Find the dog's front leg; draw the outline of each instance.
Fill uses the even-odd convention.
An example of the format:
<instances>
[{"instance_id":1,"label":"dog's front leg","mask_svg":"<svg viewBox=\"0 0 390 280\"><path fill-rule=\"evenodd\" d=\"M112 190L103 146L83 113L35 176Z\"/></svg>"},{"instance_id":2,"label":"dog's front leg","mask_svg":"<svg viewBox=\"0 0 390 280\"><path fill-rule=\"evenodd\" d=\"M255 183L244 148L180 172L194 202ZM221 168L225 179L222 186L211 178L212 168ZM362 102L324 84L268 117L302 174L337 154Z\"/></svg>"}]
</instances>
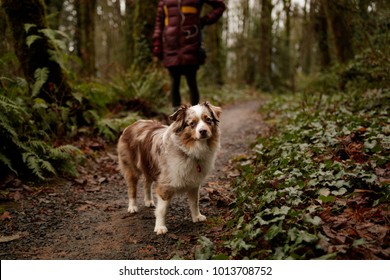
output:
<instances>
[{"instance_id":1,"label":"dog's front leg","mask_svg":"<svg viewBox=\"0 0 390 280\"><path fill-rule=\"evenodd\" d=\"M201 222L206 220L206 216L205 216L200 213L199 206L199 187L191 189L188 192L188 201L191 212L193 222Z\"/></svg>"},{"instance_id":2,"label":"dog's front leg","mask_svg":"<svg viewBox=\"0 0 390 280\"><path fill-rule=\"evenodd\" d=\"M168 191L168 188L158 185L156 189L157 197L157 205L155 211L156 222L154 231L159 235L161 234L165 234L168 230L166 226L166 217L171 199L173 195L173 192Z\"/></svg>"}]
</instances>

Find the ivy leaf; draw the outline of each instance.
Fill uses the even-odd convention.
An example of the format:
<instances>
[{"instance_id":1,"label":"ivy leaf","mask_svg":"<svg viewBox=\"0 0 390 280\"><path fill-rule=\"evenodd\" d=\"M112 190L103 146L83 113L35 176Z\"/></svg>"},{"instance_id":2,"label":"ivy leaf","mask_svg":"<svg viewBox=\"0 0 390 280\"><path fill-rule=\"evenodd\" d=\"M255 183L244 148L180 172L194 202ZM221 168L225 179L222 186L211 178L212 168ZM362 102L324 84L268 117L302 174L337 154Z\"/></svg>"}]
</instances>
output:
<instances>
[{"instance_id":1,"label":"ivy leaf","mask_svg":"<svg viewBox=\"0 0 390 280\"><path fill-rule=\"evenodd\" d=\"M211 258L213 254L214 247L214 243L211 240L204 236L201 236L198 240L198 241L200 244L200 245L196 247L195 254L195 259L201 259L206 260Z\"/></svg>"},{"instance_id":2,"label":"ivy leaf","mask_svg":"<svg viewBox=\"0 0 390 280\"><path fill-rule=\"evenodd\" d=\"M337 196L338 195L342 195L346 193L347 191L347 189L345 188L341 188L337 191L333 191L331 192L332 194Z\"/></svg>"},{"instance_id":3,"label":"ivy leaf","mask_svg":"<svg viewBox=\"0 0 390 280\"><path fill-rule=\"evenodd\" d=\"M316 216L312 217L309 215L305 215L304 221L308 223L310 223L316 226L319 226L321 224L322 220L319 216Z\"/></svg>"},{"instance_id":4,"label":"ivy leaf","mask_svg":"<svg viewBox=\"0 0 390 280\"><path fill-rule=\"evenodd\" d=\"M320 195L319 198L323 203L333 202L335 201L335 197L333 196L326 196Z\"/></svg>"},{"instance_id":5,"label":"ivy leaf","mask_svg":"<svg viewBox=\"0 0 390 280\"><path fill-rule=\"evenodd\" d=\"M265 235L265 240L271 241L269 240L271 240L282 231L282 228L279 226L274 224L270 227Z\"/></svg>"}]
</instances>

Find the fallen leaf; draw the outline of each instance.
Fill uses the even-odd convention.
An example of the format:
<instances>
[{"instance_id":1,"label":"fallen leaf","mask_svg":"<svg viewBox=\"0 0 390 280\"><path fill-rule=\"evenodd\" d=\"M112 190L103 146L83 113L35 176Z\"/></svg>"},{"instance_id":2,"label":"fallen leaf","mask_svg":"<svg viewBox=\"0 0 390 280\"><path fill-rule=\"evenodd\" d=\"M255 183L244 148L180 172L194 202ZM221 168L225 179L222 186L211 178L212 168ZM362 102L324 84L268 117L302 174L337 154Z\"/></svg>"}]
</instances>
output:
<instances>
[{"instance_id":1,"label":"fallen leaf","mask_svg":"<svg viewBox=\"0 0 390 280\"><path fill-rule=\"evenodd\" d=\"M103 182L107 181L107 178L105 177L100 177L98 180L99 184L103 183Z\"/></svg>"},{"instance_id":2,"label":"fallen leaf","mask_svg":"<svg viewBox=\"0 0 390 280\"><path fill-rule=\"evenodd\" d=\"M23 232L20 232L16 233L10 236L1 236L0 234L0 243L4 243L16 240L21 238L27 235L27 233Z\"/></svg>"},{"instance_id":3,"label":"fallen leaf","mask_svg":"<svg viewBox=\"0 0 390 280\"><path fill-rule=\"evenodd\" d=\"M3 221L6 219L11 219L12 217L8 211L6 211L0 216L0 220Z\"/></svg>"},{"instance_id":4,"label":"fallen leaf","mask_svg":"<svg viewBox=\"0 0 390 280\"><path fill-rule=\"evenodd\" d=\"M96 192L101 190L101 186L94 186L96 187L85 188L85 191L90 192Z\"/></svg>"},{"instance_id":5,"label":"fallen leaf","mask_svg":"<svg viewBox=\"0 0 390 280\"><path fill-rule=\"evenodd\" d=\"M234 178L239 176L240 175L240 171L236 169L233 170L229 172L228 172L227 176L230 178Z\"/></svg>"}]
</instances>

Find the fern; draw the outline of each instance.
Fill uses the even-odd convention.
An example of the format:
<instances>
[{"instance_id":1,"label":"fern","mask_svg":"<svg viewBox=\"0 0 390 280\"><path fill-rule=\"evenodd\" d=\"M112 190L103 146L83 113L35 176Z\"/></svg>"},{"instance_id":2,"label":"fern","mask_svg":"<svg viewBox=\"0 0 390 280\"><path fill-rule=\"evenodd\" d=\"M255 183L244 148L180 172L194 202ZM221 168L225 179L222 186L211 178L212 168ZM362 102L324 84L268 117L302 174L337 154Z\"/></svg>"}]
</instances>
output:
<instances>
[{"instance_id":1,"label":"fern","mask_svg":"<svg viewBox=\"0 0 390 280\"><path fill-rule=\"evenodd\" d=\"M46 82L48 80L49 72L48 68L46 67L42 68L37 68L34 73L35 82L33 86L32 94L32 98L33 97L37 96L42 87Z\"/></svg>"},{"instance_id":2,"label":"fern","mask_svg":"<svg viewBox=\"0 0 390 280\"><path fill-rule=\"evenodd\" d=\"M135 122L138 119L136 114L130 114L123 118L103 118L98 121L96 125L98 130L99 134L104 136L107 140L114 141L118 137L120 130Z\"/></svg>"},{"instance_id":3,"label":"fern","mask_svg":"<svg viewBox=\"0 0 390 280\"><path fill-rule=\"evenodd\" d=\"M26 40L26 44L28 47L29 49L33 43L42 38L41 36L37 35L31 35L27 37Z\"/></svg>"},{"instance_id":4,"label":"fern","mask_svg":"<svg viewBox=\"0 0 390 280\"><path fill-rule=\"evenodd\" d=\"M7 97L0 95L0 134L2 137L0 148L0 167L2 170L0 175L3 176L10 172L23 176L31 175L43 181L47 176L57 175L60 171L61 174L65 173L73 176L77 174L76 163L79 157L74 156L82 154L76 147L69 145L54 147L41 139L48 139L48 135L43 131L35 126L32 121L25 132L25 124L30 120L30 115L19 105ZM38 80L42 78L37 76Z\"/></svg>"},{"instance_id":5,"label":"fern","mask_svg":"<svg viewBox=\"0 0 390 280\"><path fill-rule=\"evenodd\" d=\"M63 145L58 147L50 149L50 157L54 159L63 159L67 158L76 154L79 155L83 154L82 153L78 148L72 145Z\"/></svg>"},{"instance_id":6,"label":"fern","mask_svg":"<svg viewBox=\"0 0 390 280\"><path fill-rule=\"evenodd\" d=\"M12 112L22 116L28 115L27 114L21 107L11 100L5 96L0 95L0 104L1 112Z\"/></svg>"},{"instance_id":7,"label":"fern","mask_svg":"<svg viewBox=\"0 0 390 280\"><path fill-rule=\"evenodd\" d=\"M18 174L18 173L13 167L10 159L5 155L1 153L0 154L0 163L1 163L10 170L16 174Z\"/></svg>"},{"instance_id":8,"label":"fern","mask_svg":"<svg viewBox=\"0 0 390 280\"><path fill-rule=\"evenodd\" d=\"M32 173L37 177L42 180L46 179L42 172L42 169L40 163L40 158L34 153L30 151L22 154L22 157L23 161Z\"/></svg>"},{"instance_id":9,"label":"fern","mask_svg":"<svg viewBox=\"0 0 390 280\"><path fill-rule=\"evenodd\" d=\"M35 24L28 23L24 24L24 29L26 33L29 33L30 29L34 27L38 27L37 26L36 24Z\"/></svg>"},{"instance_id":10,"label":"fern","mask_svg":"<svg viewBox=\"0 0 390 280\"><path fill-rule=\"evenodd\" d=\"M49 161L40 159L39 164L40 162L41 169L46 171L53 175L57 175L57 173L55 169L51 163Z\"/></svg>"}]
</instances>

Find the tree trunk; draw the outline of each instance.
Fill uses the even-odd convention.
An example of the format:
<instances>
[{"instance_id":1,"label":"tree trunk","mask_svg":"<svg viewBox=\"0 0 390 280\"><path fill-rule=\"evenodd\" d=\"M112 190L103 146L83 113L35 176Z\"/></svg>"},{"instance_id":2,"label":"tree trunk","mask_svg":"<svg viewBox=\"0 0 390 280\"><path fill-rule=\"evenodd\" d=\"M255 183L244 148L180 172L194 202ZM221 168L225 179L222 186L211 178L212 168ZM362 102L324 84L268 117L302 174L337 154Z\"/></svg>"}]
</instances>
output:
<instances>
[{"instance_id":1,"label":"tree trunk","mask_svg":"<svg viewBox=\"0 0 390 280\"><path fill-rule=\"evenodd\" d=\"M222 37L223 23L221 19L218 22L203 29L203 37L204 47L207 53L207 57L205 65L205 75L207 82L218 85L223 85L224 81L223 77L225 56L224 50L224 46L222 41Z\"/></svg>"},{"instance_id":2,"label":"tree trunk","mask_svg":"<svg viewBox=\"0 0 390 280\"><path fill-rule=\"evenodd\" d=\"M75 36L76 38L77 49L77 53L83 62L82 73L87 76L96 76L96 69L95 60L96 56L95 45L95 22L96 4L96 0L76 0L75 5L77 13L77 27Z\"/></svg>"},{"instance_id":3,"label":"tree trunk","mask_svg":"<svg viewBox=\"0 0 390 280\"><path fill-rule=\"evenodd\" d=\"M286 53L284 64L283 74L284 78L287 82L289 88L293 91L294 91L294 81L292 73L293 73L292 65L291 60L292 56L291 55L291 22L291 0L283 0L283 8L285 16L285 30L284 45L284 49Z\"/></svg>"},{"instance_id":4,"label":"tree trunk","mask_svg":"<svg viewBox=\"0 0 390 280\"><path fill-rule=\"evenodd\" d=\"M6 16L3 10L1 8L0 11L0 37L4 39L0 40L0 59L7 51L7 45L6 47L7 41L7 27Z\"/></svg>"},{"instance_id":5,"label":"tree trunk","mask_svg":"<svg viewBox=\"0 0 390 280\"><path fill-rule=\"evenodd\" d=\"M16 1L8 0L3 0L2 5L7 15L9 23L14 39L14 48L26 79L30 87L31 94L35 93L38 96L50 103L54 103L61 105L71 98L71 89L62 70L56 54L57 50L53 42L43 33L47 30L47 26L45 8L43 0L20 0Z\"/></svg>"},{"instance_id":6,"label":"tree trunk","mask_svg":"<svg viewBox=\"0 0 390 280\"><path fill-rule=\"evenodd\" d=\"M134 47L133 51L134 55L134 62L137 67L142 69L151 62L152 58L152 40L154 29L155 24L155 20L158 4L158 0L151 0L147 1L143 0L135 0L134 14L133 21L134 25L133 30L133 37Z\"/></svg>"},{"instance_id":7,"label":"tree trunk","mask_svg":"<svg viewBox=\"0 0 390 280\"><path fill-rule=\"evenodd\" d=\"M307 75L310 73L312 65L312 57L313 53L312 50L314 33L313 35L314 27L313 29L314 10L312 6L307 2L311 2L309 0L305 0L303 11L303 21L301 41L301 54L300 56L303 74Z\"/></svg>"},{"instance_id":8,"label":"tree trunk","mask_svg":"<svg viewBox=\"0 0 390 280\"><path fill-rule=\"evenodd\" d=\"M48 24L51 29L58 30L60 25L60 18L59 14L61 13L63 6L63 0L45 0L46 6L47 6L47 10L49 17Z\"/></svg>"},{"instance_id":9,"label":"tree trunk","mask_svg":"<svg viewBox=\"0 0 390 280\"><path fill-rule=\"evenodd\" d=\"M259 66L260 83L259 87L265 91L270 91L272 86L271 81L271 64L272 42L272 5L271 0L261 0L262 4L261 11L261 23L260 54L260 68Z\"/></svg>"},{"instance_id":10,"label":"tree trunk","mask_svg":"<svg viewBox=\"0 0 390 280\"><path fill-rule=\"evenodd\" d=\"M331 63L331 59L328 41L328 31L327 22L323 5L320 0L311 0L311 8L313 11L317 11L315 15L314 22L314 28L318 45L319 53L319 57L320 69L323 70L329 67Z\"/></svg>"},{"instance_id":11,"label":"tree trunk","mask_svg":"<svg viewBox=\"0 0 390 280\"><path fill-rule=\"evenodd\" d=\"M334 0L322 0L322 3L325 9L326 16L328 23L331 27L333 32L335 46L338 60L340 63L344 63L353 58L354 56L354 51L352 41L353 34L347 22L346 14L348 13L347 6L348 5L347 0L336 1Z\"/></svg>"},{"instance_id":12,"label":"tree trunk","mask_svg":"<svg viewBox=\"0 0 390 280\"><path fill-rule=\"evenodd\" d=\"M125 50L126 50L125 56L128 68L131 66L134 60L134 40L133 36L134 22L133 17L134 19L134 9L135 1L133 0L127 0L126 3L125 32L126 46Z\"/></svg>"}]
</instances>

